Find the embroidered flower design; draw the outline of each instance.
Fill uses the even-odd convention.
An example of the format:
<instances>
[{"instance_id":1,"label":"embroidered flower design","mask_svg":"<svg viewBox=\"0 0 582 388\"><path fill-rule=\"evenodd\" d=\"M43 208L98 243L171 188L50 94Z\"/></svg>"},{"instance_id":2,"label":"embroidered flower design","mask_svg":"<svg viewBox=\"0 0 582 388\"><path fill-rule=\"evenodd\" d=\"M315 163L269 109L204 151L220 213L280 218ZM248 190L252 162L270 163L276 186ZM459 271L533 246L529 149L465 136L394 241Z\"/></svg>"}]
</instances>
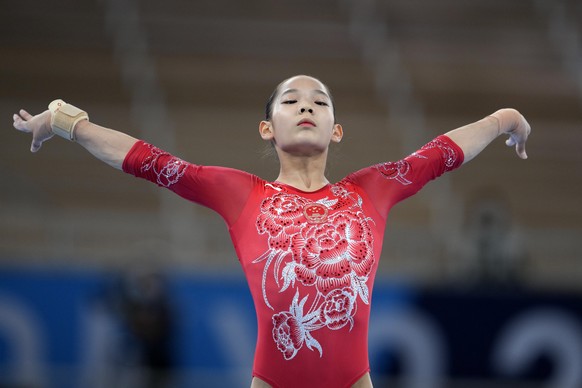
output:
<instances>
[{"instance_id":1,"label":"embroidered flower design","mask_svg":"<svg viewBox=\"0 0 582 388\"><path fill-rule=\"evenodd\" d=\"M350 196L350 193L345 186L338 184L334 185L331 188L332 193L337 197L342 198L346 198Z\"/></svg>"},{"instance_id":2,"label":"embroidered flower design","mask_svg":"<svg viewBox=\"0 0 582 388\"><path fill-rule=\"evenodd\" d=\"M444 161L445 167L445 171L449 171L453 168L457 161L458 155L455 149L446 143L441 140L437 138L428 143L420 149L422 150L426 150L435 148L439 150Z\"/></svg>"},{"instance_id":3,"label":"embroidered flower design","mask_svg":"<svg viewBox=\"0 0 582 388\"><path fill-rule=\"evenodd\" d=\"M387 179L393 179L404 185L408 185L412 183L411 181L405 178L410 170L410 164L406 160L402 160L395 162L388 162L379 164L374 167Z\"/></svg>"},{"instance_id":4,"label":"embroidered flower design","mask_svg":"<svg viewBox=\"0 0 582 388\"><path fill-rule=\"evenodd\" d=\"M278 348L283 354L286 360L292 359L296 354L298 350L302 347L305 337L305 330L302 329L298 320L288 312L281 312L273 316L273 337Z\"/></svg>"},{"instance_id":5,"label":"embroidered flower design","mask_svg":"<svg viewBox=\"0 0 582 388\"><path fill-rule=\"evenodd\" d=\"M440 153L444 163L444 172L452 170L455 166L458 160L459 156L456 150L451 146L441 139L437 138L428 143L421 148L420 151L413 153L404 159L396 162L388 162L379 164L374 166L385 178L395 180L404 185L408 185L412 183L406 176L410 173L411 166L409 162L410 158L429 159L423 153L422 151L437 149Z\"/></svg>"},{"instance_id":6,"label":"embroidered flower design","mask_svg":"<svg viewBox=\"0 0 582 388\"><path fill-rule=\"evenodd\" d=\"M339 329L350 323L350 331L353 326L353 317L356 311L356 296L352 288L345 287L341 289L335 289L328 294L325 299L321 308L320 317L321 322L330 329L335 330Z\"/></svg>"},{"instance_id":7,"label":"embroidered flower design","mask_svg":"<svg viewBox=\"0 0 582 388\"><path fill-rule=\"evenodd\" d=\"M303 284L308 286L315 285L319 291L325 294L334 289L351 285L353 276L364 278L368 276L374 263L372 243L372 235L368 224L364 218L348 212L340 212L331 217L327 223L319 225L314 225L303 229L301 233L293 237L293 245L296 249L292 256L297 264L294 268L298 280Z\"/></svg>"},{"instance_id":8,"label":"embroidered flower design","mask_svg":"<svg viewBox=\"0 0 582 388\"><path fill-rule=\"evenodd\" d=\"M272 319L273 323L273 328L272 332L274 341L286 360L292 359L297 353L304 343L309 350L317 349L322 357L322 348L318 341L309 333L322 327L317 322L319 319L319 311L312 312L303 316L303 309L308 297L304 297L298 304L299 292L297 291L293 299L290 310L273 315Z\"/></svg>"},{"instance_id":9,"label":"embroidered flower design","mask_svg":"<svg viewBox=\"0 0 582 388\"><path fill-rule=\"evenodd\" d=\"M151 155L145 159L141 168L142 172L146 172L152 170L155 174L157 178L157 184L166 188L178 182L179 180L184 174L189 164L177 157L171 156L167 162L159 168L157 165L158 159L162 156L166 156L171 155L155 147L150 145Z\"/></svg>"},{"instance_id":10,"label":"embroidered flower design","mask_svg":"<svg viewBox=\"0 0 582 388\"><path fill-rule=\"evenodd\" d=\"M269 300L267 282L273 280L280 294L290 288L296 291L288 311L277 312L272 316L274 341L286 360L293 359L304 344L310 350L318 349L321 357L323 349L312 333L323 328L337 330L348 325L352 330L358 299L369 305L369 291L366 283L374 265L373 237L368 218L364 217L362 210L362 199L357 193L351 192L343 185L335 185L330 189L335 198L326 197L313 202L301 196L280 192L262 201L256 223L258 233L268 235L268 250L253 261L254 264L264 262L262 281L262 291L265 304L275 311ZM303 312L308 296L299 301L299 285L313 289L310 310Z\"/></svg>"},{"instance_id":11,"label":"embroidered flower design","mask_svg":"<svg viewBox=\"0 0 582 388\"><path fill-rule=\"evenodd\" d=\"M291 236L295 235L300 231L301 221L304 215L303 213L305 205L310 202L298 196L284 193L278 193L264 200L261 205L261 213L257 219L256 223L259 234L267 233L269 236L269 248L285 250L289 248Z\"/></svg>"}]
</instances>

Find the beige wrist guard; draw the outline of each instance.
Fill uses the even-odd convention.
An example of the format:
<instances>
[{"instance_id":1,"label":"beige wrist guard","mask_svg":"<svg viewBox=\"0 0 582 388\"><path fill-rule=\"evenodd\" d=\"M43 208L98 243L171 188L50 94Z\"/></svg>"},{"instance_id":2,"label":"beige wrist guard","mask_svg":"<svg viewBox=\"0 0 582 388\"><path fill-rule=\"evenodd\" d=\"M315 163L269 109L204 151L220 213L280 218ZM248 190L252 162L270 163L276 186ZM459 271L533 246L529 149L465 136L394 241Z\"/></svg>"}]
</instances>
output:
<instances>
[{"instance_id":1,"label":"beige wrist guard","mask_svg":"<svg viewBox=\"0 0 582 388\"><path fill-rule=\"evenodd\" d=\"M52 114L51 117L51 128L53 133L66 139L72 141L76 140L74 132L75 126L79 121L89 119L88 114L80 109L70 104L65 103L63 100L58 99L51 102L48 107Z\"/></svg>"}]
</instances>

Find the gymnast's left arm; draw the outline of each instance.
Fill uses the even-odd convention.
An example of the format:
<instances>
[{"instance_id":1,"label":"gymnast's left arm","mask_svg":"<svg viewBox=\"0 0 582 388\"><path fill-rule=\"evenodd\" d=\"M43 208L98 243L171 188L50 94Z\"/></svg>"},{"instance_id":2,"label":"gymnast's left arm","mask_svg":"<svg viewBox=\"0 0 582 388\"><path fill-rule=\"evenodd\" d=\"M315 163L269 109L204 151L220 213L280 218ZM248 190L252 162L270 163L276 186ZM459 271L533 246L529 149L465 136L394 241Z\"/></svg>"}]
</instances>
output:
<instances>
[{"instance_id":1,"label":"gymnast's left arm","mask_svg":"<svg viewBox=\"0 0 582 388\"><path fill-rule=\"evenodd\" d=\"M512 147L514 146L517 154L521 159L527 159L525 144L531 131L531 127L524 117L516 109L501 109L490 115L474 123L452 130L445 134L461 148L464 154L464 163L466 163L476 156L488 145L499 136L507 135L506 145Z\"/></svg>"}]
</instances>

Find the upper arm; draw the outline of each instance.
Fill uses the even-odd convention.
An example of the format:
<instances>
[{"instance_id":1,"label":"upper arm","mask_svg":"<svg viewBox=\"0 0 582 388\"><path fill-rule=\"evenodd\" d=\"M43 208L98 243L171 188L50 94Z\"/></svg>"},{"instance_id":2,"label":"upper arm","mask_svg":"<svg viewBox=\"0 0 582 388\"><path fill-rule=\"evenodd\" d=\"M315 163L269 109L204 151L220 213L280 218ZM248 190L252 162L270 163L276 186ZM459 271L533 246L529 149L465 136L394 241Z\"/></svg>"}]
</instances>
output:
<instances>
[{"instance_id":1,"label":"upper arm","mask_svg":"<svg viewBox=\"0 0 582 388\"><path fill-rule=\"evenodd\" d=\"M124 171L137 177L149 180L159 186L167 188L184 198L217 211L230 225L237 219L258 179L256 176L239 170L222 167L204 166L189 163L158 148L139 140L127 154L122 166Z\"/></svg>"},{"instance_id":2,"label":"upper arm","mask_svg":"<svg viewBox=\"0 0 582 388\"><path fill-rule=\"evenodd\" d=\"M353 174L349 178L364 189L364 190L374 203L379 213L386 217L391 206L400 201L413 195L421 189L425 184L447 172L459 167L463 162L463 151L451 140L445 136L440 136L405 158L395 162L385 162L361 170Z\"/></svg>"}]
</instances>

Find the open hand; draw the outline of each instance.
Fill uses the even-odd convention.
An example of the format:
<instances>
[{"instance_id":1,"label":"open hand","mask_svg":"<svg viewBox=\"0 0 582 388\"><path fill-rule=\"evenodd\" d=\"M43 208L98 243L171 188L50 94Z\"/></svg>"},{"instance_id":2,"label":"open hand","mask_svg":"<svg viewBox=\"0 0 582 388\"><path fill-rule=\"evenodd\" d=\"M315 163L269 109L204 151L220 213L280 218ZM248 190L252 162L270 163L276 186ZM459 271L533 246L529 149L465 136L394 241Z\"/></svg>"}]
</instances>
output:
<instances>
[{"instance_id":1,"label":"open hand","mask_svg":"<svg viewBox=\"0 0 582 388\"><path fill-rule=\"evenodd\" d=\"M54 133L52 132L50 124L51 118L51 112L47 110L37 115L33 116L22 108L18 114L13 114L13 126L19 131L32 134L31 152L37 152L41 147L43 142L53 137Z\"/></svg>"}]
</instances>

